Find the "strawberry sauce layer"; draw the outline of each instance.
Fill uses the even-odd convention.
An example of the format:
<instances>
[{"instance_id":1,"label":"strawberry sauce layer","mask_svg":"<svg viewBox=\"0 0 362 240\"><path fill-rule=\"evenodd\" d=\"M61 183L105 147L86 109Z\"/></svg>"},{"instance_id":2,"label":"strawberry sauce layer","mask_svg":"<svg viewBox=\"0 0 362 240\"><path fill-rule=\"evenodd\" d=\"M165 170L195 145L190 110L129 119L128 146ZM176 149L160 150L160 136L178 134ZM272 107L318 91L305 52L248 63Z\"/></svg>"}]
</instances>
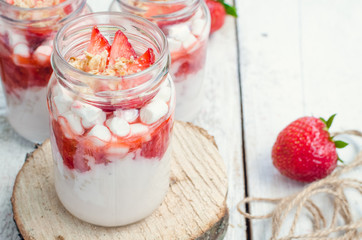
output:
<instances>
[{"instance_id":1,"label":"strawberry sauce layer","mask_svg":"<svg viewBox=\"0 0 362 240\"><path fill-rule=\"evenodd\" d=\"M116 157L121 158L130 153L134 153L134 160L136 160L136 151L140 149L140 155L146 158L152 159L153 158L162 159L169 145L171 132L173 125L173 119L170 117L161 124L161 125L154 129L149 131L149 135L145 136L139 136L134 138L128 137L114 139L114 141L103 146L98 146L94 137L85 137L89 132L89 130L82 136L69 139L65 135L61 125L55 120L52 121L52 126L57 145L60 153L63 159L63 163L70 169L76 169L81 172L83 172L91 170L91 164L103 164L108 165L111 161L111 157L109 153L109 149L130 149L126 152L121 154L115 153Z\"/></svg>"},{"instance_id":2,"label":"strawberry sauce layer","mask_svg":"<svg viewBox=\"0 0 362 240\"><path fill-rule=\"evenodd\" d=\"M136 160L140 157L155 160L161 160L168 148L173 124L173 111L171 93L171 87L168 79L164 79L158 92L142 96L136 96L132 99L123 100L116 103L99 104L79 99L75 96L68 95L64 90L60 90L60 86L53 86L52 95L50 103L51 108L51 123L56 143L64 164L69 169L74 169L80 172L90 171L94 165L99 164L107 165L115 161L121 160L127 156ZM137 54L123 32L117 31L111 46L107 39L101 34L98 28L94 27L92 31L90 42L84 55L70 58L69 63L76 68L83 71L99 75L123 76L139 72L148 68L155 62L155 55L150 47L142 54ZM121 77L115 86L113 82L101 81L102 90L121 90L131 88L141 84L148 79L140 77L137 79L130 79L131 82L125 82ZM100 87L92 85L94 92L98 92Z\"/></svg>"},{"instance_id":3,"label":"strawberry sauce layer","mask_svg":"<svg viewBox=\"0 0 362 240\"><path fill-rule=\"evenodd\" d=\"M3 84L7 94L12 94L19 95L18 91L33 87L46 87L47 84L52 73L52 69L50 63L50 56L51 50L49 51L49 55L45 55L39 52L40 47L46 40L48 36L40 35L29 32L25 32L25 41L17 43L12 47L10 46L9 35L0 35L0 71ZM26 51L18 54L16 48L21 50L20 44Z\"/></svg>"},{"instance_id":4,"label":"strawberry sauce layer","mask_svg":"<svg viewBox=\"0 0 362 240\"><path fill-rule=\"evenodd\" d=\"M175 82L177 82L181 81L186 78L187 78L188 75L197 73L201 69L203 69L205 63L206 55L206 44L202 44L202 45L193 51L192 52L188 52L184 50L177 52L173 52L171 55L172 62L179 63L180 65L176 72L173 73L175 77Z\"/></svg>"},{"instance_id":5,"label":"strawberry sauce layer","mask_svg":"<svg viewBox=\"0 0 362 240\"><path fill-rule=\"evenodd\" d=\"M34 23L28 24L25 29L9 25L1 26L3 34L0 34L0 73L6 93L14 95L20 98L21 92L19 91L34 87L46 87L52 72L50 61L52 49L52 40L56 32L54 25L58 24L57 20L60 20L73 11L72 5L52 9L49 7L56 6L66 0L6 0L7 3L22 8L48 8L48 10L44 10L40 12L22 12L15 14L16 20L23 21L34 21ZM43 21L41 20L53 15L58 16L52 21Z\"/></svg>"}]
</instances>

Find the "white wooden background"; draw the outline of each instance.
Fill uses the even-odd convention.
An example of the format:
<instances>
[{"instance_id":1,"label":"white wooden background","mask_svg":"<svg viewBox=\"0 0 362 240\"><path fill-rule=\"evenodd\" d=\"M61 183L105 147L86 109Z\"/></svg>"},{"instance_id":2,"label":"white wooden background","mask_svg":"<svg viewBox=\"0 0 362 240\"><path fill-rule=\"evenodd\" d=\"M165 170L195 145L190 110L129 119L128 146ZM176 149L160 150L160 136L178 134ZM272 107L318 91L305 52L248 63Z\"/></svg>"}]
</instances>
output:
<instances>
[{"instance_id":1,"label":"white wooden background","mask_svg":"<svg viewBox=\"0 0 362 240\"><path fill-rule=\"evenodd\" d=\"M238 20L228 17L223 28L210 38L206 68L207 72L204 107L202 111L194 122L208 130L215 138L228 169L229 184L228 203L230 210L230 225L225 239L270 239L270 221L253 221L248 229L244 219L236 210L236 204L247 194L251 196L280 197L299 190L305 185L291 181L280 175L273 167L271 161L271 149L279 131L296 118L306 115L312 115L325 117L338 112L332 130L355 129L362 130L361 124L362 120L362 56L362 0L235 0L239 15ZM14 180L24 161L26 153L32 151L34 146L17 135L10 127L5 118L5 100L0 94L0 239L19 239L17 231L13 222L10 199ZM362 144L355 139L346 139L355 141L354 146L339 153L349 162ZM96 11L106 11L111 1L88 0L89 5ZM251 205L252 213L265 214L271 209L271 205ZM357 218L362 216L362 210L357 198L354 211Z\"/></svg>"}]
</instances>

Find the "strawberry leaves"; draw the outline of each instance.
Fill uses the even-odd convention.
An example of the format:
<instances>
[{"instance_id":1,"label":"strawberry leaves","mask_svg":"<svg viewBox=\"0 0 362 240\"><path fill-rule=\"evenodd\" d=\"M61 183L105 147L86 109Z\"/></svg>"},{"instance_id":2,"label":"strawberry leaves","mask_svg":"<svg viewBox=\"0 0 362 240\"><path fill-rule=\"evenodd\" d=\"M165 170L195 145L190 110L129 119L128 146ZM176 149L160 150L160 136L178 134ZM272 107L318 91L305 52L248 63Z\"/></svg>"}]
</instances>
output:
<instances>
[{"instance_id":1,"label":"strawberry leaves","mask_svg":"<svg viewBox=\"0 0 362 240\"><path fill-rule=\"evenodd\" d=\"M328 118L328 120L323 119L325 118L320 118L321 121L326 124L326 129L324 130L328 131L331 126L334 119L336 115L337 114L334 114ZM334 141L332 136L330 139L333 143L334 142L336 148L339 149L346 147L349 144L343 141L339 140ZM337 160L343 163L345 162L339 158L339 155Z\"/></svg>"},{"instance_id":2,"label":"strawberry leaves","mask_svg":"<svg viewBox=\"0 0 362 240\"><path fill-rule=\"evenodd\" d=\"M318 118L326 125L326 129L324 130L328 131L330 128L336 115L337 114L334 114L327 119L329 120L325 120L324 118ZM343 148L347 146L349 144L339 140L335 141L333 139L333 137L330 137L330 140L334 142L336 147L337 148Z\"/></svg>"},{"instance_id":3,"label":"strawberry leaves","mask_svg":"<svg viewBox=\"0 0 362 240\"><path fill-rule=\"evenodd\" d=\"M348 144L348 143L338 140L336 141L334 141L336 148L343 148L347 146Z\"/></svg>"},{"instance_id":4,"label":"strawberry leaves","mask_svg":"<svg viewBox=\"0 0 362 240\"><path fill-rule=\"evenodd\" d=\"M320 120L324 122L326 125L328 131L331 126L334 119L336 115L337 114L334 114L328 118L328 120L323 119L325 118L320 118Z\"/></svg>"},{"instance_id":5,"label":"strawberry leaves","mask_svg":"<svg viewBox=\"0 0 362 240\"><path fill-rule=\"evenodd\" d=\"M225 12L229 15L233 16L234 17L238 17L237 12L235 7L227 4L224 0L217 0L217 2L220 2L224 7L225 8Z\"/></svg>"}]
</instances>

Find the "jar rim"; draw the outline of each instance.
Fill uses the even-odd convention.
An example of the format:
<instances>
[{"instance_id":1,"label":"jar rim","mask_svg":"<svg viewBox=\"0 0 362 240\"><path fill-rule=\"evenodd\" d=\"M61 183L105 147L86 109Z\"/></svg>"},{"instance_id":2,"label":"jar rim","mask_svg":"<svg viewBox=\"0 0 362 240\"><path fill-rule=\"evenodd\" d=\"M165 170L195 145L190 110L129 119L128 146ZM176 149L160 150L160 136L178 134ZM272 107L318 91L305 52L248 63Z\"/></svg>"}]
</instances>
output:
<instances>
[{"instance_id":1,"label":"jar rim","mask_svg":"<svg viewBox=\"0 0 362 240\"><path fill-rule=\"evenodd\" d=\"M55 5L46 7L36 8L25 8L13 5L8 3L4 0L0 0L0 9L6 9L7 12L26 12L28 13L44 11L51 11L55 9L59 9L63 8L72 3L76 1L72 0L65 0L65 1ZM0 18L4 18L8 21L19 23L28 24L32 24L45 21L50 21L59 17L57 16L53 16L45 17L40 19L32 20L16 19L3 15L0 14ZM58 21L60 22L64 22L76 13L78 13L83 9L86 4L86 0L78 0L80 4L79 5L75 11L73 11L69 14L68 14L63 18Z\"/></svg>"},{"instance_id":2,"label":"jar rim","mask_svg":"<svg viewBox=\"0 0 362 240\"><path fill-rule=\"evenodd\" d=\"M152 3L157 4L167 4L172 5L170 4L181 3L188 2L192 3L200 1L198 0L137 0L140 2ZM118 0L116 1L120 1L122 0Z\"/></svg>"},{"instance_id":3,"label":"jar rim","mask_svg":"<svg viewBox=\"0 0 362 240\"><path fill-rule=\"evenodd\" d=\"M33 11L46 10L50 10L55 7L61 7L68 4L74 0L65 0L65 1L55 5L46 7L34 8L25 8L21 7L11 4L8 3L4 0L0 0L0 6L3 5L5 5L5 7L10 8L8 7L15 9L13 10L22 11L29 11L29 12Z\"/></svg>"},{"instance_id":4,"label":"jar rim","mask_svg":"<svg viewBox=\"0 0 362 240\"><path fill-rule=\"evenodd\" d=\"M169 55L167 39L163 32L153 23L148 20L132 14L127 13L113 12L97 12L83 15L77 18L73 19L64 25L57 33L54 39L54 50L52 55L51 62L54 72L57 73L57 78L60 75L58 69L54 65L54 59L57 55L57 60L59 59L61 63L67 70L67 72L74 73L77 75L87 77L85 78L90 78L95 81L112 81L127 80L136 78L157 70L159 67L170 63L170 57ZM161 38L161 43L159 47L160 51L159 56L151 66L142 71L127 75L123 76L118 76L98 75L85 72L74 67L68 62L62 54L58 45L59 41L66 32L68 30L72 27L75 22L79 22L93 16L111 16L120 17L126 19L135 19L146 24L154 29ZM113 91L113 92L126 93L124 94L142 91L146 90L151 87L158 78L152 79L132 88ZM161 76L168 74L168 67L166 72L159 71ZM72 84L76 84L73 81Z\"/></svg>"},{"instance_id":5,"label":"jar rim","mask_svg":"<svg viewBox=\"0 0 362 240\"><path fill-rule=\"evenodd\" d=\"M157 5L170 5L184 3L188 4L188 5L181 9L171 13L155 15L150 17L147 17L147 19L160 20L171 18L179 18L184 16L191 15L196 10L200 3L200 0L138 0L139 2L146 3L151 3ZM117 2L125 7L130 9L133 11L143 11L144 9L133 6L129 4L127 4L128 0L116 0Z\"/></svg>"}]
</instances>

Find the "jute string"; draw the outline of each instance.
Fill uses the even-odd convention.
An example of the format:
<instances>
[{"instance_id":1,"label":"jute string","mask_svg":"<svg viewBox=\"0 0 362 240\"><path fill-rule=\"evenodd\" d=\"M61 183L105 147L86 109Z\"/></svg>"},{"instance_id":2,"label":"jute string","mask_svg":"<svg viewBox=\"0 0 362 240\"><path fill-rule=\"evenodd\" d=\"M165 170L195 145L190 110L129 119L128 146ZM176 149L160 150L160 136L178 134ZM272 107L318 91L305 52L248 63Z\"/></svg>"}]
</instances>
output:
<instances>
[{"instance_id":1,"label":"jute string","mask_svg":"<svg viewBox=\"0 0 362 240\"><path fill-rule=\"evenodd\" d=\"M248 197L238 203L237 208L242 215L249 219L263 219L272 218L272 235L271 240L309 239L318 240L325 240L329 239L338 240L353 240L362 239L362 217L355 221L352 217L350 206L345 194L345 189L353 189L362 195L362 182L356 179L346 178L341 178L341 176L352 169L362 166L362 152L360 152L352 162L347 165L338 167L332 174L325 178L309 185L300 192L283 198L266 198ZM251 202L265 202L277 204L274 210L268 214L259 216L252 215L242 210L242 206ZM331 198L333 203L333 214L331 219L327 220L322 211L310 198L318 194L322 194ZM313 232L297 235L295 232L299 218L304 208L311 214L313 226ZM287 235L279 237L283 224L287 217L295 209L291 226ZM362 137L362 133L353 129L348 131L340 132L333 134L334 136L342 134L348 134ZM344 223L338 225L337 221L340 217ZM339 233L338 236L330 237L334 233ZM327 222L331 223L327 227Z\"/></svg>"}]
</instances>

